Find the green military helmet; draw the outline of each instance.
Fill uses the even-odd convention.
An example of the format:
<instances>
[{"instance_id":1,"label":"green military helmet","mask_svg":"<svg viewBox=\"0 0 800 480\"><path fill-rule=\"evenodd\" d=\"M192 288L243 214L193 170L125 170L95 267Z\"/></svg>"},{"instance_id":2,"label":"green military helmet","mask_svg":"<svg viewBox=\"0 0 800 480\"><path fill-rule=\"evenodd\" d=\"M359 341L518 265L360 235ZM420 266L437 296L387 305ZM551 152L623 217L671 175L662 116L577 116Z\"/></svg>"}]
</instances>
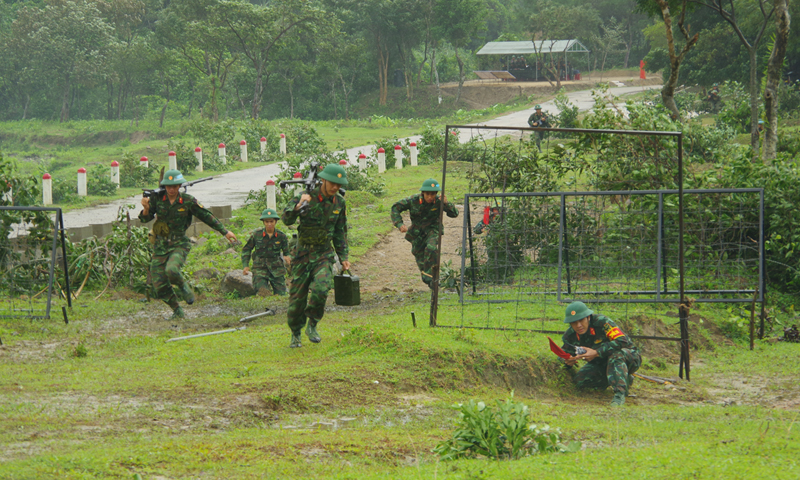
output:
<instances>
[{"instance_id":1,"label":"green military helmet","mask_svg":"<svg viewBox=\"0 0 800 480\"><path fill-rule=\"evenodd\" d=\"M318 176L321 178L337 184L344 186L348 184L347 176L345 170L342 166L335 164L328 164Z\"/></svg>"},{"instance_id":2,"label":"green military helmet","mask_svg":"<svg viewBox=\"0 0 800 480\"><path fill-rule=\"evenodd\" d=\"M581 320L595 313L582 302L576 301L568 305L566 309L564 323L570 323Z\"/></svg>"},{"instance_id":3,"label":"green military helmet","mask_svg":"<svg viewBox=\"0 0 800 480\"><path fill-rule=\"evenodd\" d=\"M275 210L271 209L267 209L263 210L260 217L261 220L272 219L280 219L280 217Z\"/></svg>"},{"instance_id":4,"label":"green military helmet","mask_svg":"<svg viewBox=\"0 0 800 480\"><path fill-rule=\"evenodd\" d=\"M536 104L534 108L538 110L539 109L541 109L541 105L540 104Z\"/></svg>"},{"instance_id":5,"label":"green military helmet","mask_svg":"<svg viewBox=\"0 0 800 480\"><path fill-rule=\"evenodd\" d=\"M419 191L426 192L437 192L441 191L440 185L438 181L432 178L429 178L424 181Z\"/></svg>"},{"instance_id":6,"label":"green military helmet","mask_svg":"<svg viewBox=\"0 0 800 480\"><path fill-rule=\"evenodd\" d=\"M161 186L180 185L186 181L180 171L175 169L172 169L165 172L164 177L160 183Z\"/></svg>"}]
</instances>

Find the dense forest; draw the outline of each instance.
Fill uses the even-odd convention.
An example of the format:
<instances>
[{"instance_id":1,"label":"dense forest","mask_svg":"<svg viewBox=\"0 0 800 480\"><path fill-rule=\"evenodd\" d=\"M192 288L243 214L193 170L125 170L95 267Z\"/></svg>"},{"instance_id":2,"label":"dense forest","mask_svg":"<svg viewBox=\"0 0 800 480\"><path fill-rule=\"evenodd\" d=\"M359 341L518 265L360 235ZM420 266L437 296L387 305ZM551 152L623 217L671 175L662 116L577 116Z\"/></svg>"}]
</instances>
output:
<instances>
[{"instance_id":1,"label":"dense forest","mask_svg":"<svg viewBox=\"0 0 800 480\"><path fill-rule=\"evenodd\" d=\"M430 86L474 78L472 70L500 67L500 58L475 55L486 42L497 40L579 39L592 53L577 60L582 71L637 66L641 59L648 61L648 71L669 70L665 26L654 0L345 0L2 0L0 4L0 120L41 119L45 120L171 118L280 118L331 119L350 118L355 105L369 94L378 107L387 103L387 90L401 87L403 94L392 101L409 100ZM734 22L712 7L720 3L685 2L685 23L698 40L683 59L679 82L706 86L731 79L747 84L750 79L749 51L732 26L739 28L744 39L760 38L750 46L757 57L757 76L763 77L775 28L774 21L763 20L772 4L751 0L732 1L726 8L735 12ZM791 79L800 73L800 41L791 32L783 75Z\"/></svg>"}]
</instances>

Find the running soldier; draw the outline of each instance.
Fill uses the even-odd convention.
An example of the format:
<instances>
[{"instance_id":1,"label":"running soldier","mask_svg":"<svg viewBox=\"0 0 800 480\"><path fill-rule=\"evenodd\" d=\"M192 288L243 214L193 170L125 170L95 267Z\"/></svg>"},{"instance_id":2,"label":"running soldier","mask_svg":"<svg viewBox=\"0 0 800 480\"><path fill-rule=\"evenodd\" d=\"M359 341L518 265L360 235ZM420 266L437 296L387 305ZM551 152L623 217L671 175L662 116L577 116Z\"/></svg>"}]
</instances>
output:
<instances>
[{"instance_id":1,"label":"running soldier","mask_svg":"<svg viewBox=\"0 0 800 480\"><path fill-rule=\"evenodd\" d=\"M165 193L154 198L143 197L141 201L143 209L139 215L140 222L146 223L156 218L153 228L154 241L150 269L153 285L154 297L163 300L173 311L172 319L184 318L185 314L178 301L173 285L178 286L178 295L190 306L195 300L194 294L182 275L181 270L186 261L191 245L190 241L185 232L191 224L193 215L224 236L233 244L237 241L235 234L225 228L221 222L208 210L203 207L192 195L178 191L185 179L179 170L168 170L159 184L165 188Z\"/></svg>"},{"instance_id":2,"label":"running soldier","mask_svg":"<svg viewBox=\"0 0 800 480\"><path fill-rule=\"evenodd\" d=\"M571 367L581 360L589 362L575 373L573 380L578 388L603 390L610 385L614 392L612 406L622 406L634 379L632 375L641 365L641 357L637 349L626 334L610 319L602 315L595 314L582 302L577 301L567 305L564 323L570 324L570 328L565 332L562 338L564 345L562 349L573 356L564 362ZM576 352L576 347L582 347L583 353Z\"/></svg>"},{"instance_id":3,"label":"running soldier","mask_svg":"<svg viewBox=\"0 0 800 480\"><path fill-rule=\"evenodd\" d=\"M391 210L391 220L395 227L405 234L405 239L412 243L412 251L421 274L422 281L432 289L432 270L437 260L438 242L439 237L443 232L443 225L439 224L440 208L444 205L444 211L448 217L454 218L458 217L458 211L454 204L447 202L443 195L440 200L437 194L441 189L438 181L434 179L426 179L420 189L421 193L406 198L395 203ZM401 213L406 210L410 211L411 227L407 228L404 224Z\"/></svg>"},{"instance_id":4,"label":"running soldier","mask_svg":"<svg viewBox=\"0 0 800 480\"><path fill-rule=\"evenodd\" d=\"M527 122L530 127L539 128L550 128L550 124L546 115L541 109L541 105L538 104L534 106L535 112L530 115ZM545 133L544 131L535 131L536 139L536 145L540 153L541 151L541 141L543 140Z\"/></svg>"},{"instance_id":5,"label":"running soldier","mask_svg":"<svg viewBox=\"0 0 800 480\"><path fill-rule=\"evenodd\" d=\"M329 164L317 175L322 181L322 185L314 189L310 194L305 192L291 199L285 208L282 219L286 225L292 225L299 219L297 247L291 270L291 283L289 291L288 324L292 334L290 348L301 347L301 331L304 325L306 334L312 343L321 343L321 338L316 329L323 316L328 294L333 282L334 251L338 256L344 270L349 270L351 265L348 260L347 224L345 199L339 192L340 187L348 184L345 170L339 165ZM303 213L307 205L308 211Z\"/></svg>"},{"instance_id":6,"label":"running soldier","mask_svg":"<svg viewBox=\"0 0 800 480\"><path fill-rule=\"evenodd\" d=\"M251 256L253 261L253 286L256 292L262 295L269 292L270 286L274 295L286 295L286 289L285 279L286 271L285 265L290 262L288 239L286 234L276 229L277 221L280 217L274 209L264 209L260 217L263 222L264 228L255 230L252 234L243 248L241 257L244 275L249 275L251 271L249 267Z\"/></svg>"}]
</instances>

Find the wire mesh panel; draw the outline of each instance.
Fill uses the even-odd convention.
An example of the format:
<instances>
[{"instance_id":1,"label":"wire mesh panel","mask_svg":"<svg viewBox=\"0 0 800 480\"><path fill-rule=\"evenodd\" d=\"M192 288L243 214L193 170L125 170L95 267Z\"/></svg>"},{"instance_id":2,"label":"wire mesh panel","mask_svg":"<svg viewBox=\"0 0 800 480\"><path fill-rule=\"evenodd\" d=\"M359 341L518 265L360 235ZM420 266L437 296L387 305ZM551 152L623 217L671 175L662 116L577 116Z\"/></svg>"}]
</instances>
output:
<instances>
[{"instance_id":1,"label":"wire mesh panel","mask_svg":"<svg viewBox=\"0 0 800 480\"><path fill-rule=\"evenodd\" d=\"M1 206L4 219L18 219L18 223L7 223L3 229L4 236L0 241L0 318L50 318L53 295L61 295L61 286L54 282L58 268L63 270L65 254L63 247L63 222L60 208L27 207L13 207ZM55 212L55 222L43 215L45 212ZM58 250L58 240L60 232L62 249ZM64 287L68 289L67 281Z\"/></svg>"}]
</instances>

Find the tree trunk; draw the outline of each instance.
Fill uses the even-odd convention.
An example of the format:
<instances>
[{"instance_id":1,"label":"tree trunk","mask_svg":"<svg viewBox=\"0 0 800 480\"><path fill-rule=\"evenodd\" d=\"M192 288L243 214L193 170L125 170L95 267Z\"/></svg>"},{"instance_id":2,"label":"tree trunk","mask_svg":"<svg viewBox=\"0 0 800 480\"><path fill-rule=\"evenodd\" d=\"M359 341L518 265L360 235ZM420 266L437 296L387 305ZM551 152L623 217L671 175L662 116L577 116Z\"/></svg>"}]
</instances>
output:
<instances>
[{"instance_id":1,"label":"tree trunk","mask_svg":"<svg viewBox=\"0 0 800 480\"><path fill-rule=\"evenodd\" d=\"M459 68L459 81L457 91L457 95L455 101L455 105L458 105L460 98L465 77L464 72L464 63L458 53L458 47L454 45L456 57Z\"/></svg>"},{"instance_id":2,"label":"tree trunk","mask_svg":"<svg viewBox=\"0 0 800 480\"><path fill-rule=\"evenodd\" d=\"M436 88L437 90L438 104L441 105L442 101L442 94L441 87L439 79L438 70L436 60L436 47L434 46L432 53L432 70L434 75Z\"/></svg>"},{"instance_id":3,"label":"tree trunk","mask_svg":"<svg viewBox=\"0 0 800 480\"><path fill-rule=\"evenodd\" d=\"M773 50L768 61L767 72L767 78L764 96L766 115L766 125L762 157L765 162L777 159L777 114L778 104L777 91L780 84L782 68L787 48L790 23L790 14L788 8L788 0L775 0L776 34Z\"/></svg>"},{"instance_id":4,"label":"tree trunk","mask_svg":"<svg viewBox=\"0 0 800 480\"><path fill-rule=\"evenodd\" d=\"M264 66L260 65L256 72L253 100L251 110L251 115L252 119L257 119L259 116L261 108L261 102L263 91L263 67Z\"/></svg>"},{"instance_id":5,"label":"tree trunk","mask_svg":"<svg viewBox=\"0 0 800 480\"><path fill-rule=\"evenodd\" d=\"M22 120L26 120L27 116L27 112L30 104L30 100L31 98L29 94L25 94L25 99L23 111Z\"/></svg>"},{"instance_id":6,"label":"tree trunk","mask_svg":"<svg viewBox=\"0 0 800 480\"><path fill-rule=\"evenodd\" d=\"M61 123L69 121L69 100L71 88L68 79L62 95L62 105L60 117L60 121Z\"/></svg>"},{"instance_id":7,"label":"tree trunk","mask_svg":"<svg viewBox=\"0 0 800 480\"><path fill-rule=\"evenodd\" d=\"M666 0L656 0L662 12L662 16L665 26L668 45L668 51L670 59L670 75L668 81L661 90L662 102L671 113L673 120L680 121L680 114L674 99L674 92L678 80L680 65L687 52L692 48L699 38L697 33L693 37L689 37L688 31L683 27L683 16L686 6L686 0L684 0L681 18L679 22L680 29L687 41L680 53L676 52L672 28L672 19L670 15L669 7Z\"/></svg>"},{"instance_id":8,"label":"tree trunk","mask_svg":"<svg viewBox=\"0 0 800 480\"><path fill-rule=\"evenodd\" d=\"M756 45L748 49L750 64L750 73L749 77L751 117L751 139L752 157L754 160L758 158L760 143L758 127L758 113L759 107L758 103L757 66Z\"/></svg>"},{"instance_id":9,"label":"tree trunk","mask_svg":"<svg viewBox=\"0 0 800 480\"><path fill-rule=\"evenodd\" d=\"M107 103L107 119L112 121L113 117L113 104L114 90L113 81L108 78L107 83L108 98Z\"/></svg>"}]
</instances>

